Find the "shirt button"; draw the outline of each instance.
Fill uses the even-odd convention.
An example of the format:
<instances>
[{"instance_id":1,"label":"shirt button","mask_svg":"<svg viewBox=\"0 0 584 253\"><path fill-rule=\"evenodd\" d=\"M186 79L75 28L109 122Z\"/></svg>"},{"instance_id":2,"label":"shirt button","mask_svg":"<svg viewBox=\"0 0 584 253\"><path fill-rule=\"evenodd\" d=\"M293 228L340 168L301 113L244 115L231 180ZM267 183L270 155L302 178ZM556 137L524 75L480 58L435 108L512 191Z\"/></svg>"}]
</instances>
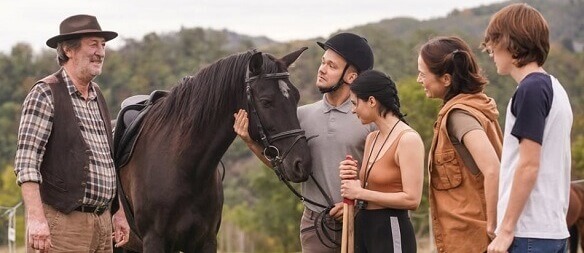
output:
<instances>
[{"instance_id":1,"label":"shirt button","mask_svg":"<svg viewBox=\"0 0 584 253\"><path fill-rule=\"evenodd\" d=\"M82 199L79 199L78 202L81 203L82 201Z\"/></svg>"},{"instance_id":2,"label":"shirt button","mask_svg":"<svg viewBox=\"0 0 584 253\"><path fill-rule=\"evenodd\" d=\"M85 184L87 183L83 182L82 181L81 186L85 187L87 185Z\"/></svg>"}]
</instances>

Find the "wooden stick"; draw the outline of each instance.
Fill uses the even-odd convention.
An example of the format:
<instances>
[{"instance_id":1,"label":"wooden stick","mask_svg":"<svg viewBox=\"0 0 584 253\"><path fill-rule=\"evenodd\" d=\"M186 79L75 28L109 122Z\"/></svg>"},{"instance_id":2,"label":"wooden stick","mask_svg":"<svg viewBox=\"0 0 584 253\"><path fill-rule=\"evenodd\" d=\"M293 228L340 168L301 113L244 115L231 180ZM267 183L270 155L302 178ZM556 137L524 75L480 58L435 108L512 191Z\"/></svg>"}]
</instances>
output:
<instances>
[{"instance_id":1,"label":"wooden stick","mask_svg":"<svg viewBox=\"0 0 584 253\"><path fill-rule=\"evenodd\" d=\"M341 253L348 253L347 248L348 250L348 238L349 214L348 216L349 205L343 201L343 212L342 231L341 251Z\"/></svg>"},{"instance_id":2,"label":"wooden stick","mask_svg":"<svg viewBox=\"0 0 584 253\"><path fill-rule=\"evenodd\" d=\"M342 234L341 249L341 253L354 253L354 200L345 198L343 200L343 217ZM345 159L352 160L351 156L347 155Z\"/></svg>"},{"instance_id":3,"label":"wooden stick","mask_svg":"<svg viewBox=\"0 0 584 253\"><path fill-rule=\"evenodd\" d=\"M349 204L347 204L347 214L346 216L348 217L347 224L347 233L346 237L347 243L347 253L353 253L354 251L354 200L349 200L352 202Z\"/></svg>"},{"instance_id":4,"label":"wooden stick","mask_svg":"<svg viewBox=\"0 0 584 253\"><path fill-rule=\"evenodd\" d=\"M342 236L341 249L341 253L354 253L354 200L344 198L343 202L343 219Z\"/></svg>"}]
</instances>

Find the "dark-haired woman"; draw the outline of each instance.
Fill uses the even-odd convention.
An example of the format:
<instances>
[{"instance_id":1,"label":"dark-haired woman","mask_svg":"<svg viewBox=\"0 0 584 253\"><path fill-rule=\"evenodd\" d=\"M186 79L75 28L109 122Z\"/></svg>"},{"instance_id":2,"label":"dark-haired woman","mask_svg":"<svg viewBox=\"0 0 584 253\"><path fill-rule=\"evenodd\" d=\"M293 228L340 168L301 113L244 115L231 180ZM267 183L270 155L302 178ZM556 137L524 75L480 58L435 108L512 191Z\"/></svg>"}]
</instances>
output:
<instances>
[{"instance_id":1,"label":"dark-haired woman","mask_svg":"<svg viewBox=\"0 0 584 253\"><path fill-rule=\"evenodd\" d=\"M355 252L416 252L416 243L414 231L408 214L408 210L414 210L420 205L423 185L424 149L422 140L418 133L405 122L404 116L400 111L400 103L395 83L387 76L380 71L370 70L360 74L351 86L351 101L353 105L353 112L360 120L362 124L374 123L379 130L369 134L366 140L364 155L364 160L358 170L358 162L351 159L343 160L340 165L341 193L343 197L357 200L358 211L355 218Z\"/></svg>"},{"instance_id":2,"label":"dark-haired woman","mask_svg":"<svg viewBox=\"0 0 584 253\"><path fill-rule=\"evenodd\" d=\"M437 37L424 44L421 48L418 59L418 67L419 73L417 81L422 84L428 98L442 99L443 103L434 126L434 135L429 154L430 196L430 205L433 235L438 252L485 252L490 241L494 236L498 188L498 179L502 142L502 135L498 120L498 111L494 100L486 95L483 90L487 82L478 66L474 55L466 43L458 37Z\"/></svg>"}]
</instances>

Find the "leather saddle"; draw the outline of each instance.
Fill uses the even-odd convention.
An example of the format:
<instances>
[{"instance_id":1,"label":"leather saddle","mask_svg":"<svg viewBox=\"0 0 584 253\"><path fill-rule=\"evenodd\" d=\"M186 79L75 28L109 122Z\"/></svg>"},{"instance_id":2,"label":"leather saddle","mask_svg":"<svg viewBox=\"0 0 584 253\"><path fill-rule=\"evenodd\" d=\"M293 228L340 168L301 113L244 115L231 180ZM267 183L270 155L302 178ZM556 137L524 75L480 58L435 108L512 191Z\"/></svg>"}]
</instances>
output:
<instances>
[{"instance_id":1,"label":"leather saddle","mask_svg":"<svg viewBox=\"0 0 584 253\"><path fill-rule=\"evenodd\" d=\"M160 99L166 96L170 92L162 90L155 90L149 95L136 95L125 99L121 104L121 109L117 117L114 130L114 145L113 149L114 153L114 162L117 169L123 167L129 160L135 147L135 143L142 129L142 122L152 105L156 103Z\"/></svg>"}]
</instances>

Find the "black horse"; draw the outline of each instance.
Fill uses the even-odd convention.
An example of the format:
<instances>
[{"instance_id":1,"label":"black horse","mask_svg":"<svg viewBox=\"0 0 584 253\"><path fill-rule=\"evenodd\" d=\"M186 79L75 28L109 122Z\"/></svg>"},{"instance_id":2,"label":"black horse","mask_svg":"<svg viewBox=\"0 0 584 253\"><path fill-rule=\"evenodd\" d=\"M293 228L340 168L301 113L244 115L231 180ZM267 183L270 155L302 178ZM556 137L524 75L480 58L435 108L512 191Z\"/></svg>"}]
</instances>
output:
<instances>
[{"instance_id":1,"label":"black horse","mask_svg":"<svg viewBox=\"0 0 584 253\"><path fill-rule=\"evenodd\" d=\"M250 135L265 147L265 156L278 168L282 179L297 182L305 181L309 177L311 161L304 133L300 128L296 114L299 92L289 81L287 69L307 48L303 48L278 59L268 54L252 51L226 57L199 71L195 76L183 78L168 94L152 105L146 115L131 158L120 170L122 189L133 216L138 235L142 238L142 251L147 252L217 252L216 236L220 225L223 200L222 182L217 168L221 158L236 136L232 128L234 120L233 115L240 108L246 109L250 116Z\"/></svg>"}]
</instances>

